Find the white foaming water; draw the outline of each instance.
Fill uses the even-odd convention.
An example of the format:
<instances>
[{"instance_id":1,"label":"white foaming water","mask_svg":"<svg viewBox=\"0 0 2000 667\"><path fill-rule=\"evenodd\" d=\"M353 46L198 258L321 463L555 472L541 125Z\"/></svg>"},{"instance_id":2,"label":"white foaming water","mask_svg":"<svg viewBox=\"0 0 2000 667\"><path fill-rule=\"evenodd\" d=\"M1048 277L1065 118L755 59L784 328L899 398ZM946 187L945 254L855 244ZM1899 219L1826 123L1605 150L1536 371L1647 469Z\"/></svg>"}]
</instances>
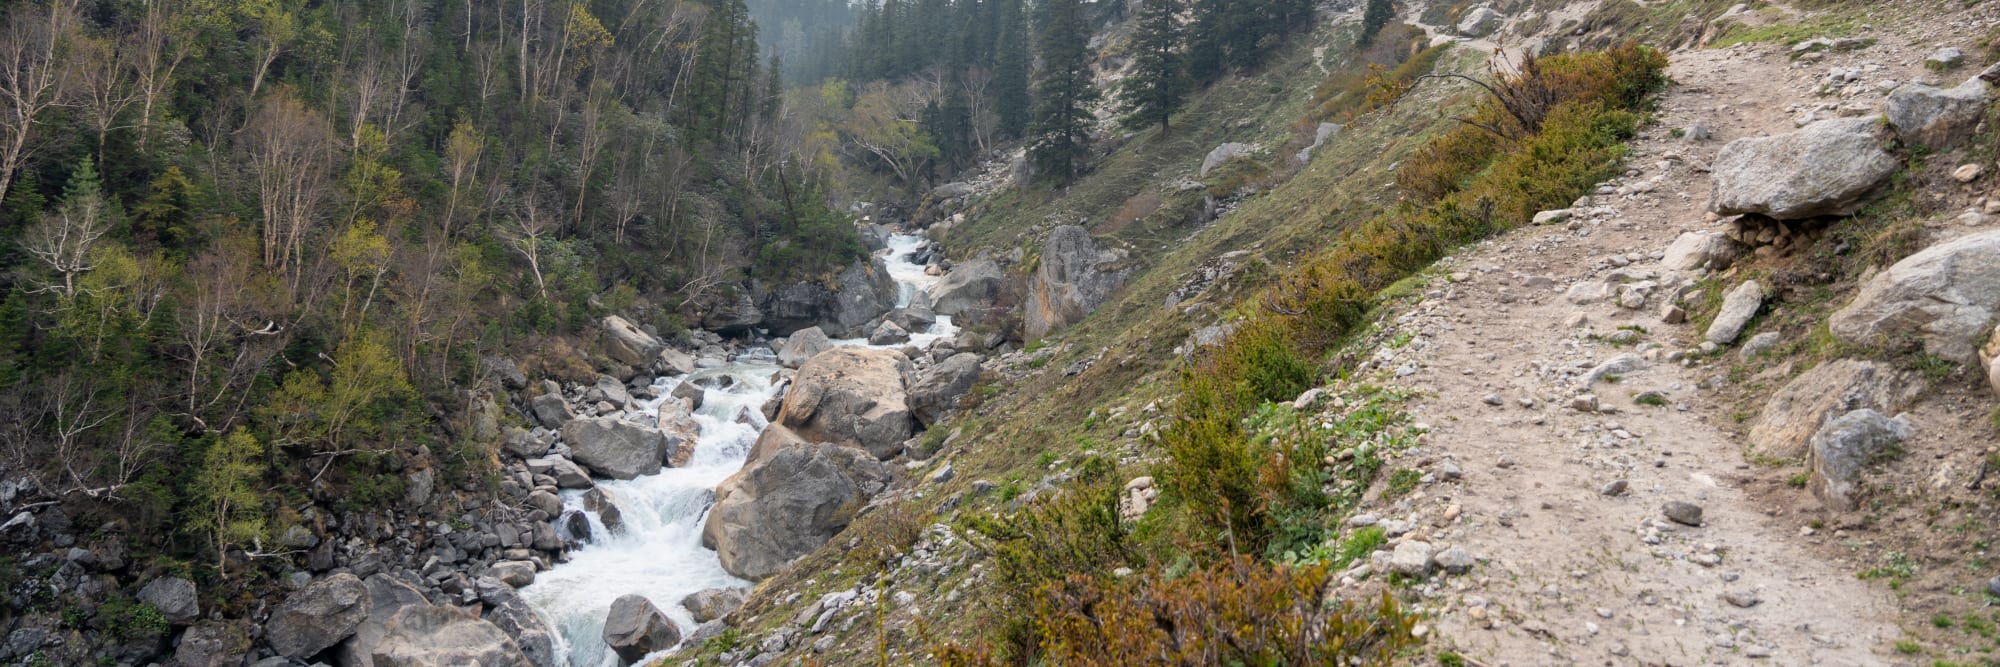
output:
<instances>
[{"instance_id":1,"label":"white foaming water","mask_svg":"<svg viewBox=\"0 0 2000 667\"><path fill-rule=\"evenodd\" d=\"M643 594L672 619L685 635L697 626L679 602L688 595L709 588L751 586L723 570L715 552L700 545L703 521L714 500L714 488L741 468L766 422L760 408L775 394L771 379L779 370L770 351L752 348L727 367L703 371L684 378L663 378L654 384L659 398L642 403L642 423L654 423L660 403L685 381L711 385L710 380L728 376L730 386L706 388L702 408L694 414L701 427L698 446L689 465L629 481L597 480L597 487L611 496L621 512L623 532L611 535L595 513L586 512L595 540L572 551L570 561L541 574L520 593L550 621L558 633L557 657L573 667L616 667L620 661L601 640L604 619L614 599L629 593ZM927 292L941 279L924 274L924 267L911 261L923 240L919 235L895 235L890 238L887 268L901 289L897 306L908 306L918 291ZM912 334L910 343L920 348L958 333L948 317L940 316L930 331ZM582 511L582 491L563 492L565 510ZM846 340L836 344L865 346L866 340Z\"/></svg>"}]
</instances>

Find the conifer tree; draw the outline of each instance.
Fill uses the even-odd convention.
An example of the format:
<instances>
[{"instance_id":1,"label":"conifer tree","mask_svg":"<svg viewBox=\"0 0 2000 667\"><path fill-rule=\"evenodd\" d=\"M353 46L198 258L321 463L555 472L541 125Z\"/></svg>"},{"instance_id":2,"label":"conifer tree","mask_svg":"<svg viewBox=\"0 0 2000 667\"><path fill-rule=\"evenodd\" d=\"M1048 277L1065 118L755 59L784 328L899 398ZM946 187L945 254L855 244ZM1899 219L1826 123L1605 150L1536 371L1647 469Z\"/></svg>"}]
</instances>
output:
<instances>
[{"instance_id":1,"label":"conifer tree","mask_svg":"<svg viewBox=\"0 0 2000 667\"><path fill-rule=\"evenodd\" d=\"M1055 183L1066 184L1078 175L1085 157L1093 116L1091 108L1100 95L1093 82L1089 61L1088 42L1090 30L1084 17L1080 0L1046 0L1043 4L1040 49L1043 68L1036 86L1037 105L1029 152L1037 175Z\"/></svg>"},{"instance_id":2,"label":"conifer tree","mask_svg":"<svg viewBox=\"0 0 2000 667\"><path fill-rule=\"evenodd\" d=\"M1118 91L1120 108L1125 114L1122 122L1133 129L1157 123L1164 134L1170 131L1170 117L1184 105L1190 85L1183 45L1183 34L1178 17L1181 7L1179 0L1143 0L1138 19L1138 29L1133 44L1134 58L1133 71L1120 83Z\"/></svg>"},{"instance_id":3,"label":"conifer tree","mask_svg":"<svg viewBox=\"0 0 2000 667\"><path fill-rule=\"evenodd\" d=\"M1358 44L1364 47L1372 43L1379 31L1394 19L1395 14L1393 0L1368 0L1364 13Z\"/></svg>"},{"instance_id":4,"label":"conifer tree","mask_svg":"<svg viewBox=\"0 0 2000 667\"><path fill-rule=\"evenodd\" d=\"M998 17L1000 28L996 42L994 81L995 112L998 118L998 131L1004 137L1021 137L1032 119L1032 107L1029 93L1030 73L1026 18L1019 0L999 0Z\"/></svg>"}]
</instances>

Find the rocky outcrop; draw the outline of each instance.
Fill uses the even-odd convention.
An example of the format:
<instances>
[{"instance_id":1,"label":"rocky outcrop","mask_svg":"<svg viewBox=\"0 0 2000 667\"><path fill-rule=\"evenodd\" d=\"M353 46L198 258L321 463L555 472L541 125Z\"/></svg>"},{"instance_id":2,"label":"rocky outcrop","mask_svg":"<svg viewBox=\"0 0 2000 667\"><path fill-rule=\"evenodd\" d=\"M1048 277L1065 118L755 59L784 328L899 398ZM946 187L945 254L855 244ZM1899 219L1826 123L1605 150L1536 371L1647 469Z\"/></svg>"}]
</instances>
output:
<instances>
[{"instance_id":1,"label":"rocky outcrop","mask_svg":"<svg viewBox=\"0 0 2000 667\"><path fill-rule=\"evenodd\" d=\"M199 618L200 613L196 586L192 581L178 577L167 576L154 579L141 588L136 597L138 601L152 606L170 623L176 625L187 625Z\"/></svg>"},{"instance_id":2,"label":"rocky outcrop","mask_svg":"<svg viewBox=\"0 0 2000 667\"><path fill-rule=\"evenodd\" d=\"M783 569L794 559L816 549L844 529L866 503L886 487L890 472L873 456L864 450L827 443L794 443L779 447L752 461L718 487L716 504L709 514L703 532L703 545L717 550L724 570L746 579L761 580Z\"/></svg>"},{"instance_id":3,"label":"rocky outcrop","mask_svg":"<svg viewBox=\"0 0 2000 667\"><path fill-rule=\"evenodd\" d=\"M771 291L763 301L764 323L774 335L788 335L817 325L833 338L855 338L867 335L867 326L894 308L900 292L880 258L852 264L836 276L830 284L803 282L779 286Z\"/></svg>"},{"instance_id":4,"label":"rocky outcrop","mask_svg":"<svg viewBox=\"0 0 2000 667\"><path fill-rule=\"evenodd\" d=\"M657 429L613 418L576 419L563 426L563 439L569 446L576 462L588 468L596 475L613 479L626 480L658 473L666 456L667 436Z\"/></svg>"},{"instance_id":5,"label":"rocky outcrop","mask_svg":"<svg viewBox=\"0 0 2000 667\"><path fill-rule=\"evenodd\" d=\"M641 329L625 318L612 314L602 321L604 349L613 360L629 366L644 367L652 363L665 345L660 339Z\"/></svg>"},{"instance_id":6,"label":"rocky outcrop","mask_svg":"<svg viewBox=\"0 0 2000 667\"><path fill-rule=\"evenodd\" d=\"M931 289L932 309L937 315L956 316L968 311L990 308L1000 297L1006 276L997 262L989 258L976 258L969 261L957 264Z\"/></svg>"},{"instance_id":7,"label":"rocky outcrop","mask_svg":"<svg viewBox=\"0 0 2000 667\"><path fill-rule=\"evenodd\" d=\"M818 355L799 369L776 420L808 440L859 447L882 459L893 457L917 426L906 400L913 373L912 363L897 351L842 347Z\"/></svg>"},{"instance_id":8,"label":"rocky outcrop","mask_svg":"<svg viewBox=\"0 0 2000 667\"><path fill-rule=\"evenodd\" d=\"M1903 403L1907 395L1920 390L1890 370L1872 362L1842 359L1825 363L1801 374L1775 393L1766 404L1747 437L1752 455L1789 460L1805 456L1812 435L1838 416L1860 409L1890 412Z\"/></svg>"},{"instance_id":9,"label":"rocky outcrop","mask_svg":"<svg viewBox=\"0 0 2000 667\"><path fill-rule=\"evenodd\" d=\"M648 654L670 648L680 642L679 629L651 601L641 595L627 594L616 599L610 608L602 632L602 639L626 663L636 662Z\"/></svg>"},{"instance_id":10,"label":"rocky outcrop","mask_svg":"<svg viewBox=\"0 0 2000 667\"><path fill-rule=\"evenodd\" d=\"M531 663L512 639L495 625L456 608L426 605L412 605L395 614L388 623L382 640L374 647L371 657L375 667L429 667L439 665L478 665L482 667L531 667Z\"/></svg>"},{"instance_id":11,"label":"rocky outcrop","mask_svg":"<svg viewBox=\"0 0 2000 667\"><path fill-rule=\"evenodd\" d=\"M1866 118L1821 120L1792 133L1733 141L1720 150L1712 166L1714 190L1709 209L1723 215L1756 213L1780 220L1852 214L1876 195L1901 163L1883 147L1876 120Z\"/></svg>"},{"instance_id":12,"label":"rocky outcrop","mask_svg":"<svg viewBox=\"0 0 2000 667\"><path fill-rule=\"evenodd\" d=\"M1498 29L1505 16L1489 7L1479 6L1467 11L1454 27L1458 34L1470 37L1483 37Z\"/></svg>"},{"instance_id":13,"label":"rocky outcrop","mask_svg":"<svg viewBox=\"0 0 2000 667\"><path fill-rule=\"evenodd\" d=\"M1084 228L1076 226L1062 226L1053 230L1042 252L1039 266L1030 281L1024 316L1025 332L1029 340L1038 339L1077 322L1105 303L1137 268L1125 251L1100 249Z\"/></svg>"},{"instance_id":14,"label":"rocky outcrop","mask_svg":"<svg viewBox=\"0 0 2000 667\"><path fill-rule=\"evenodd\" d=\"M1255 147L1248 144L1231 142L1219 145L1206 155L1199 171L1200 177L1207 177L1210 172L1232 160L1252 155L1256 151Z\"/></svg>"},{"instance_id":15,"label":"rocky outcrop","mask_svg":"<svg viewBox=\"0 0 2000 667\"><path fill-rule=\"evenodd\" d=\"M1869 346L1907 347L1911 343L1920 343L1929 354L1960 363L1973 363L1979 347L1996 324L1996 310L2000 310L2000 230L1972 234L1930 247L1902 260L1868 281L1849 305L1834 314L1828 323L1832 335L1845 342Z\"/></svg>"},{"instance_id":16,"label":"rocky outcrop","mask_svg":"<svg viewBox=\"0 0 2000 667\"><path fill-rule=\"evenodd\" d=\"M1808 467L1811 471L1810 488L1815 495L1830 508L1839 511L1853 511L1863 468L1885 457L1912 434L1912 427L1904 417L1891 419L1873 410L1863 409L1847 413L1826 424L1812 436L1808 453Z\"/></svg>"},{"instance_id":17,"label":"rocky outcrop","mask_svg":"<svg viewBox=\"0 0 2000 667\"><path fill-rule=\"evenodd\" d=\"M832 348L833 344L820 327L814 326L792 333L777 352L777 358L780 364L788 368L798 369L813 357Z\"/></svg>"},{"instance_id":18,"label":"rocky outcrop","mask_svg":"<svg viewBox=\"0 0 2000 667\"><path fill-rule=\"evenodd\" d=\"M265 624L265 640L279 655L301 659L308 658L341 642L353 634L369 613L369 593L363 581L351 574L341 573L314 582L287 597L273 612Z\"/></svg>"},{"instance_id":19,"label":"rocky outcrop","mask_svg":"<svg viewBox=\"0 0 2000 667\"><path fill-rule=\"evenodd\" d=\"M1898 137L1906 143L1921 145L1939 151L1952 149L1970 139L1983 116L1988 102L1991 87L1983 81L1974 79L1954 88L1946 89L1915 83L1903 84L1890 94L1887 101L1886 118Z\"/></svg>"},{"instance_id":20,"label":"rocky outcrop","mask_svg":"<svg viewBox=\"0 0 2000 667\"><path fill-rule=\"evenodd\" d=\"M909 392L909 404L917 419L927 426L939 424L956 405L958 401L979 381L982 371L981 356L971 353L958 353L919 373Z\"/></svg>"},{"instance_id":21,"label":"rocky outcrop","mask_svg":"<svg viewBox=\"0 0 2000 667\"><path fill-rule=\"evenodd\" d=\"M701 323L703 329L726 335L738 335L748 332L764 323L765 316L758 306L757 302L748 292L739 290L710 306L704 314Z\"/></svg>"}]
</instances>

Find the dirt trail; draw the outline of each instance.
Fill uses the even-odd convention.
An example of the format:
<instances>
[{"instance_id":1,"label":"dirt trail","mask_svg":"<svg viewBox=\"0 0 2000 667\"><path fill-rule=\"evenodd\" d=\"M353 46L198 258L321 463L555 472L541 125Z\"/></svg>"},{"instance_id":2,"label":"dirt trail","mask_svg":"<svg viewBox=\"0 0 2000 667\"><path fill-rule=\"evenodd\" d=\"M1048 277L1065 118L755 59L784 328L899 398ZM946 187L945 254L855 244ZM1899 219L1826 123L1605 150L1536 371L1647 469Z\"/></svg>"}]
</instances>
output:
<instances>
[{"instance_id":1,"label":"dirt trail","mask_svg":"<svg viewBox=\"0 0 2000 667\"><path fill-rule=\"evenodd\" d=\"M1376 359L1395 383L1423 392L1410 406L1415 420L1432 426L1423 451L1433 477L1447 458L1463 469L1463 481L1430 485L1383 518L1413 520L1436 547L1459 546L1483 561L1471 574L1436 583L1438 642L1483 665L1606 664L1681 665L1709 664L1854 665L1901 664L1891 645L1901 636L1889 590L1856 577L1852 566L1827 562L1802 534L1803 520L1755 500L1744 488L1750 468L1716 408L1716 393L1699 387L1721 367L1670 362L1669 352L1696 347L1702 332L1662 321L1661 307L1671 299L1663 286L1638 310L1623 308L1610 299L1577 306L1565 294L1572 285L1618 270L1659 273L1662 286L1671 283L1656 257L1681 231L1716 227L1704 217L1710 182L1702 167L1730 139L1789 131L1804 105L1821 105L1812 88L1833 64L1880 62L1879 78L1920 77L1885 53L1843 54L1811 67L1795 67L1776 45L1675 53L1670 74L1677 83L1664 98L1659 121L1636 142L1622 192L1594 197L1595 214L1566 223L1524 228L1463 253L1445 265L1452 282L1437 281L1425 299L1395 322L1395 331L1416 334L1409 345ZM1589 368L1620 355L1642 355L1659 347L1651 365L1590 387L1608 413L1582 412L1571 405ZM1699 528L1669 522L1661 510L1668 501L1691 501L1706 510ZM1693 142L1669 134L1700 119L1714 135L1711 141ZM1638 405L1633 397L1649 390L1665 395L1665 406ZM1882 95L1872 93L1837 102L1880 107ZM1614 334L1638 339L1621 347L1601 339ZM1628 485L1621 495L1604 492L1617 479Z\"/></svg>"}]
</instances>

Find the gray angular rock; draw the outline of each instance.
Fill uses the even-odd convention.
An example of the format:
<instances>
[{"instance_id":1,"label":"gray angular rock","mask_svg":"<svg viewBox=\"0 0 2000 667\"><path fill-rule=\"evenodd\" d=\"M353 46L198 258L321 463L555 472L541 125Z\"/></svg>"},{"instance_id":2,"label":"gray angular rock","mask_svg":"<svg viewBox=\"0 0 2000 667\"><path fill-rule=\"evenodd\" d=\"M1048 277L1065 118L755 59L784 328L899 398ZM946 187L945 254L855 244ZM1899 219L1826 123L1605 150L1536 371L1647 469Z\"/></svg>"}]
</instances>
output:
<instances>
[{"instance_id":1,"label":"gray angular rock","mask_svg":"<svg viewBox=\"0 0 2000 667\"><path fill-rule=\"evenodd\" d=\"M1137 265L1124 250L1100 248L1083 227L1062 226L1054 229L1043 249L1039 266L1029 282L1027 299L1023 314L1025 335L1032 341L1080 321L1107 301L1136 270Z\"/></svg>"},{"instance_id":2,"label":"gray angular rock","mask_svg":"<svg viewBox=\"0 0 2000 667\"><path fill-rule=\"evenodd\" d=\"M1504 19L1503 15L1489 7L1481 6L1472 9L1464 14L1459 23L1454 26L1458 34L1470 37L1483 37L1498 29Z\"/></svg>"},{"instance_id":3,"label":"gray angular rock","mask_svg":"<svg viewBox=\"0 0 2000 667\"><path fill-rule=\"evenodd\" d=\"M277 606L265 624L264 638L273 650L286 657L303 659L310 657L339 643L351 636L369 613L369 593L363 581L351 574L340 573L315 581L289 596Z\"/></svg>"},{"instance_id":4,"label":"gray angular rock","mask_svg":"<svg viewBox=\"0 0 2000 667\"><path fill-rule=\"evenodd\" d=\"M1792 133L1732 141L1721 149L1711 167L1714 188L1709 210L1724 215L1756 213L1783 220L1855 213L1875 195L1902 163L1884 149L1873 118L1820 120Z\"/></svg>"},{"instance_id":5,"label":"gray angular rock","mask_svg":"<svg viewBox=\"0 0 2000 667\"><path fill-rule=\"evenodd\" d=\"M505 432L502 442L502 450L518 458L526 459L540 457L549 450L547 443L536 438L527 430L516 427L509 427Z\"/></svg>"},{"instance_id":6,"label":"gray angular rock","mask_svg":"<svg viewBox=\"0 0 2000 667\"><path fill-rule=\"evenodd\" d=\"M1839 511L1850 511L1856 508L1855 498L1863 468L1885 457L1914 432L1910 424L1903 416L1892 419L1872 410L1863 409L1849 412L1824 425L1810 440L1807 464L1811 472L1810 491L1830 508Z\"/></svg>"},{"instance_id":7,"label":"gray angular rock","mask_svg":"<svg viewBox=\"0 0 2000 667\"><path fill-rule=\"evenodd\" d=\"M913 377L913 365L897 351L842 347L817 355L798 371L776 420L807 440L857 446L883 459L893 457L916 430L916 420L907 403L907 390Z\"/></svg>"},{"instance_id":8,"label":"gray angular rock","mask_svg":"<svg viewBox=\"0 0 2000 667\"><path fill-rule=\"evenodd\" d=\"M536 576L536 568L533 562L514 560L505 560L494 563L490 568L490 575L506 584L515 588L525 587L533 583Z\"/></svg>"},{"instance_id":9,"label":"gray angular rock","mask_svg":"<svg viewBox=\"0 0 2000 667\"><path fill-rule=\"evenodd\" d=\"M1647 368L1651 365L1645 358L1634 354L1621 354L1603 362L1592 368L1581 380L1583 386L1588 387L1602 381L1611 376L1620 376Z\"/></svg>"},{"instance_id":10,"label":"gray angular rock","mask_svg":"<svg viewBox=\"0 0 2000 667\"><path fill-rule=\"evenodd\" d=\"M1433 548L1429 543L1415 540L1410 540L1397 545L1391 555L1388 565L1392 573L1408 576L1423 576L1428 575L1433 565Z\"/></svg>"},{"instance_id":11,"label":"gray angular rock","mask_svg":"<svg viewBox=\"0 0 2000 667\"><path fill-rule=\"evenodd\" d=\"M1892 91L1887 99L1886 116L1890 126L1905 143L1925 146L1940 152L1955 148L1971 138L1987 107L1991 90L1987 83L1975 79L1948 90L1916 83L1905 84Z\"/></svg>"},{"instance_id":12,"label":"gray angular rock","mask_svg":"<svg viewBox=\"0 0 2000 667\"><path fill-rule=\"evenodd\" d=\"M939 315L956 316L967 311L990 308L1000 298L1006 275L993 259L981 257L957 264L931 290L933 312Z\"/></svg>"},{"instance_id":13,"label":"gray angular rock","mask_svg":"<svg viewBox=\"0 0 2000 667\"><path fill-rule=\"evenodd\" d=\"M598 514L600 522L610 531L614 533L619 533L623 531L622 512L618 506L615 497L601 487L596 487L586 492L583 496L583 503L586 510Z\"/></svg>"},{"instance_id":14,"label":"gray angular rock","mask_svg":"<svg viewBox=\"0 0 2000 667\"><path fill-rule=\"evenodd\" d=\"M704 525L703 545L717 550L724 569L744 579L760 580L780 571L796 558L814 550L843 529L870 499L887 487L890 472L873 456L864 450L823 443L793 443L754 458L716 489L717 500Z\"/></svg>"},{"instance_id":15,"label":"gray angular rock","mask_svg":"<svg viewBox=\"0 0 2000 667\"><path fill-rule=\"evenodd\" d=\"M1252 155L1255 151L1255 147L1247 144L1231 142L1219 145L1206 155L1199 171L1199 175L1205 178L1211 171L1232 160Z\"/></svg>"},{"instance_id":16,"label":"gray angular rock","mask_svg":"<svg viewBox=\"0 0 2000 667\"><path fill-rule=\"evenodd\" d=\"M530 470L539 474L546 474L555 479L559 489L588 489L594 485L587 472L569 459L559 456L550 456L526 461Z\"/></svg>"},{"instance_id":17,"label":"gray angular rock","mask_svg":"<svg viewBox=\"0 0 2000 667\"><path fill-rule=\"evenodd\" d=\"M1757 281L1751 280L1743 283L1725 295L1723 304L1705 334L1705 339L1718 345L1732 344L1754 317L1762 306L1764 295L1763 287Z\"/></svg>"},{"instance_id":18,"label":"gray angular rock","mask_svg":"<svg viewBox=\"0 0 2000 667\"><path fill-rule=\"evenodd\" d=\"M657 429L612 418L589 418L570 421L562 429L563 439L569 446L575 461L600 476L621 480L628 480L658 473L666 456L667 437Z\"/></svg>"},{"instance_id":19,"label":"gray angular rock","mask_svg":"<svg viewBox=\"0 0 2000 667\"><path fill-rule=\"evenodd\" d=\"M636 594L627 594L616 599L609 610L602 632L602 639L626 663L636 662L647 654L669 648L679 643L681 638L677 626L647 598Z\"/></svg>"},{"instance_id":20,"label":"gray angular rock","mask_svg":"<svg viewBox=\"0 0 2000 667\"><path fill-rule=\"evenodd\" d=\"M1921 342L1923 350L1947 360L1967 364L1975 362L1978 349L1996 323L1996 311L2000 311L2000 229L1975 233L1932 246L1901 260L1867 282L1848 305L1832 315L1828 327L1835 338L1857 345L1900 347L1911 341Z\"/></svg>"},{"instance_id":21,"label":"gray angular rock","mask_svg":"<svg viewBox=\"0 0 2000 667\"><path fill-rule=\"evenodd\" d=\"M1683 525L1699 527L1703 524L1704 510L1700 505L1684 501L1671 501L1664 504L1662 508L1662 514L1672 521Z\"/></svg>"},{"instance_id":22,"label":"gray angular rock","mask_svg":"<svg viewBox=\"0 0 2000 667\"><path fill-rule=\"evenodd\" d=\"M1895 370L1867 361L1843 359L1823 363L1801 374L1774 393L1764 406L1747 436L1750 452L1755 455L1779 459L1796 459L1806 455L1810 438L1832 420L1843 414L1862 409L1891 412L1903 403L1903 393L1922 390L1916 383L1907 382Z\"/></svg>"},{"instance_id":23,"label":"gray angular rock","mask_svg":"<svg viewBox=\"0 0 2000 667\"><path fill-rule=\"evenodd\" d=\"M707 308L701 320L701 326L704 330L730 335L739 335L749 332L765 322L766 316L750 292L738 289L718 296L707 304Z\"/></svg>"},{"instance_id":24,"label":"gray angular rock","mask_svg":"<svg viewBox=\"0 0 2000 667\"><path fill-rule=\"evenodd\" d=\"M869 344L879 346L906 344L910 339L910 333L895 322L885 320L870 333L867 340Z\"/></svg>"},{"instance_id":25,"label":"gray angular rock","mask_svg":"<svg viewBox=\"0 0 2000 667\"><path fill-rule=\"evenodd\" d=\"M528 667L532 664L513 640L498 627L476 616L452 607L422 605L413 605L398 612L389 621L384 635L371 654L374 667L428 667L440 665L477 665L481 667Z\"/></svg>"},{"instance_id":26,"label":"gray angular rock","mask_svg":"<svg viewBox=\"0 0 2000 667\"><path fill-rule=\"evenodd\" d=\"M982 372L982 357L974 353L960 352L918 374L908 393L909 404L918 420L929 427L939 424L980 379Z\"/></svg>"},{"instance_id":27,"label":"gray angular rock","mask_svg":"<svg viewBox=\"0 0 2000 667\"><path fill-rule=\"evenodd\" d=\"M171 660L166 663L171 667L241 667L245 662L251 648L249 633L240 621L203 621L192 626L182 633Z\"/></svg>"},{"instance_id":28,"label":"gray angular rock","mask_svg":"<svg viewBox=\"0 0 2000 667\"><path fill-rule=\"evenodd\" d=\"M666 346L659 339L622 317L611 314L602 320L603 342L607 355L618 362L629 366L644 367L656 360L659 353Z\"/></svg>"},{"instance_id":29,"label":"gray angular rock","mask_svg":"<svg viewBox=\"0 0 2000 667\"><path fill-rule=\"evenodd\" d=\"M1698 231L1681 234L1666 250L1660 263L1667 269L1682 271L1692 271L1706 267L1712 270L1726 269L1745 252L1746 247L1721 233Z\"/></svg>"},{"instance_id":30,"label":"gray angular rock","mask_svg":"<svg viewBox=\"0 0 2000 667\"><path fill-rule=\"evenodd\" d=\"M137 594L136 599L157 609L168 622L175 625L186 625L199 618L200 614L196 585L192 581L178 577L166 576L156 578L146 584Z\"/></svg>"},{"instance_id":31,"label":"gray angular rock","mask_svg":"<svg viewBox=\"0 0 2000 667\"><path fill-rule=\"evenodd\" d=\"M697 360L691 355L683 351L669 347L662 350L652 367L657 372L663 375L672 376L688 375L698 370Z\"/></svg>"},{"instance_id":32,"label":"gray angular rock","mask_svg":"<svg viewBox=\"0 0 2000 667\"><path fill-rule=\"evenodd\" d=\"M697 592L684 598L680 604L689 611L696 623L705 623L721 618L741 607L745 599L744 592L738 589L728 588L714 588Z\"/></svg>"},{"instance_id":33,"label":"gray angular rock","mask_svg":"<svg viewBox=\"0 0 2000 667\"><path fill-rule=\"evenodd\" d=\"M558 429L562 427L575 417L564 397L555 393L546 393L530 399L530 407L537 420L542 426L552 429Z\"/></svg>"},{"instance_id":34,"label":"gray angular rock","mask_svg":"<svg viewBox=\"0 0 2000 667\"><path fill-rule=\"evenodd\" d=\"M386 634L391 619L403 609L414 606L430 606L430 602L418 587L407 581L387 574L378 573L369 576L365 581L367 596L366 615L351 637L342 642L335 656L338 667L374 667L373 651Z\"/></svg>"},{"instance_id":35,"label":"gray angular rock","mask_svg":"<svg viewBox=\"0 0 2000 667\"><path fill-rule=\"evenodd\" d=\"M1476 565L1476 561L1470 553L1459 547L1455 546L1440 552L1433 556L1433 562L1440 569L1450 574L1459 575L1469 573Z\"/></svg>"},{"instance_id":36,"label":"gray angular rock","mask_svg":"<svg viewBox=\"0 0 2000 667\"><path fill-rule=\"evenodd\" d=\"M777 358L780 364L788 368L798 369L813 357L834 347L831 341L820 327L814 326L795 332L788 337L785 343L777 352Z\"/></svg>"}]
</instances>

